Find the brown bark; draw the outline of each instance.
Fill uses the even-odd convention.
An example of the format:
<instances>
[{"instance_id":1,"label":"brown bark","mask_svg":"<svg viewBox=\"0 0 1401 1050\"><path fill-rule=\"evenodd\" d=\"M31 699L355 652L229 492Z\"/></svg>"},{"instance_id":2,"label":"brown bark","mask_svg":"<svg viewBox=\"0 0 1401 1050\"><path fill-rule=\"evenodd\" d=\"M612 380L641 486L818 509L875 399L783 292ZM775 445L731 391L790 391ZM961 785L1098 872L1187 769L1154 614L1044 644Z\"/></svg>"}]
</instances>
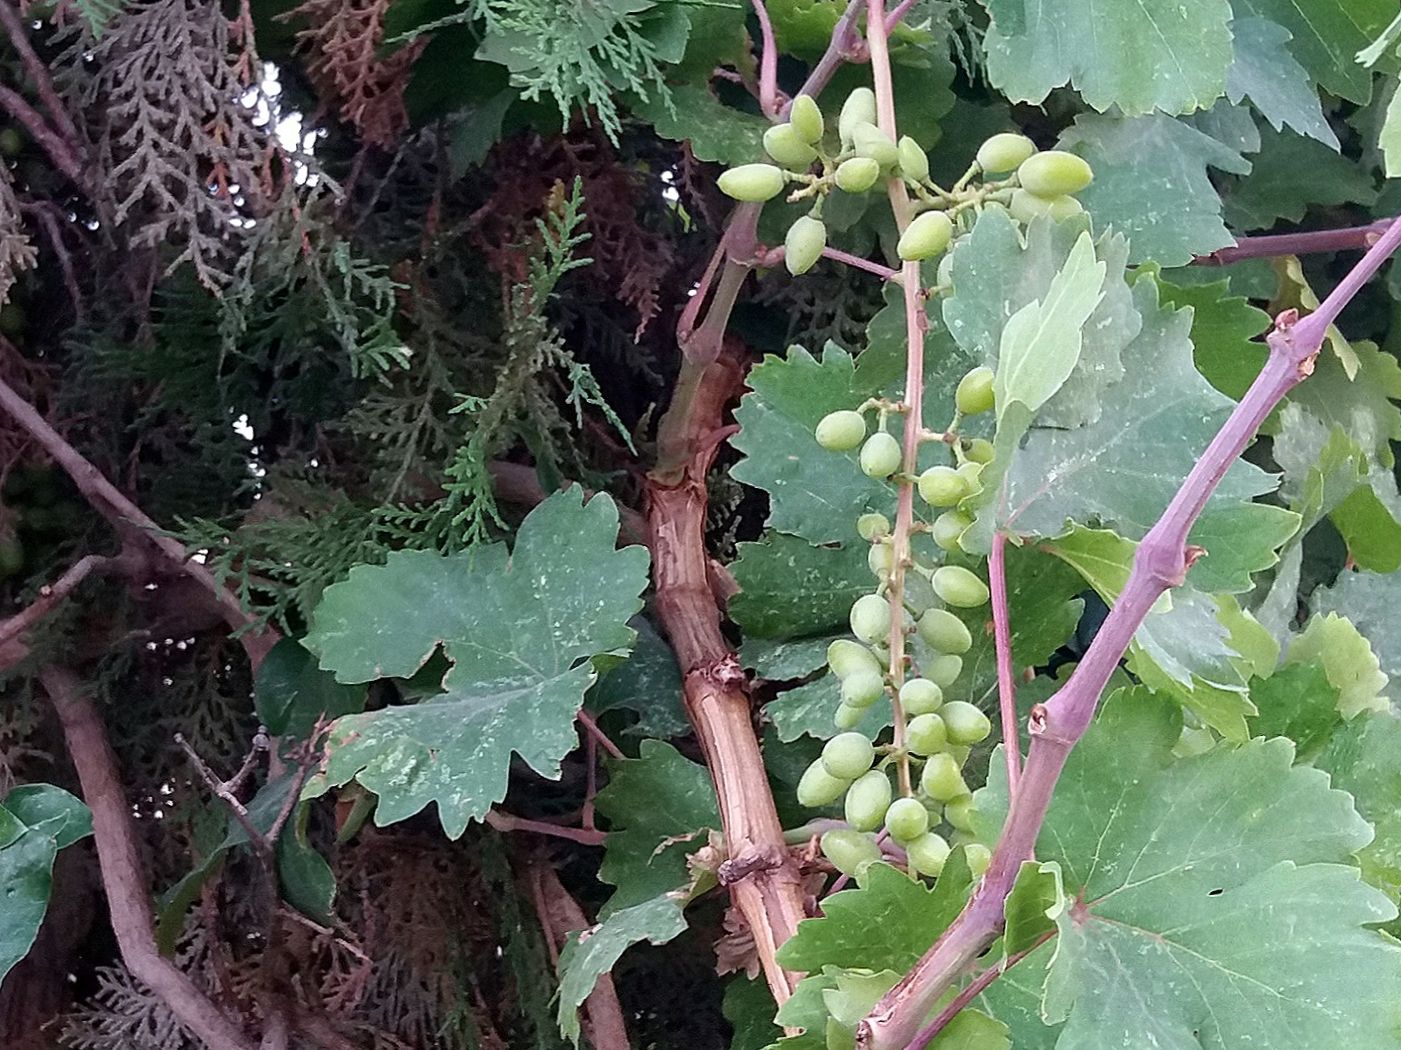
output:
<instances>
[{"instance_id":1,"label":"brown bark","mask_svg":"<svg viewBox=\"0 0 1401 1050\"><path fill-rule=\"evenodd\" d=\"M705 539L707 496L705 477L715 453L726 407L739 388L742 372L732 351L706 366L686 365L697 370L683 405L684 416L668 420L673 449L684 447L688 454L649 480L649 511L657 612L683 670L686 709L700 742L715 785L733 880L727 880L733 902L750 926L766 980L779 1004L788 998L799 976L782 970L774 954L805 916L800 875L785 845L753 725L746 677L720 629L721 614L711 582Z\"/></svg>"}]
</instances>

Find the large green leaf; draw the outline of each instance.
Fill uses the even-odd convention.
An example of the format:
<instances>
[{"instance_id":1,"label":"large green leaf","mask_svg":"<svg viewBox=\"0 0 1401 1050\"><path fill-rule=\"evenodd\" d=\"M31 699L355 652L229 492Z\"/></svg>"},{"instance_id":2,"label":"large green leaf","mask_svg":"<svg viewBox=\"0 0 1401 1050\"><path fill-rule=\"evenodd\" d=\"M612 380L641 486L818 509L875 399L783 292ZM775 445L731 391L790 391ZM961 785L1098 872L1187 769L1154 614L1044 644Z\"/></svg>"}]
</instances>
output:
<instances>
[{"instance_id":1,"label":"large green leaf","mask_svg":"<svg viewBox=\"0 0 1401 1050\"><path fill-rule=\"evenodd\" d=\"M1313 593L1311 603L1314 610L1320 613L1336 613L1347 618L1367 640L1378 659L1380 670L1390 677L1391 697L1401 697L1401 575L1366 572L1344 571L1331 586L1320 588Z\"/></svg>"},{"instance_id":2,"label":"large green leaf","mask_svg":"<svg viewBox=\"0 0 1401 1050\"><path fill-rule=\"evenodd\" d=\"M91 833L91 818L86 806L68 792L45 783L16 787L0 803L0 901L5 902L0 909L0 982L31 949L47 909L52 887L52 866L59 850Z\"/></svg>"},{"instance_id":3,"label":"large green leaf","mask_svg":"<svg viewBox=\"0 0 1401 1050\"><path fill-rule=\"evenodd\" d=\"M1132 4L1087 4L1073 0L1051 0L1033 5L1017 0L987 0L992 20L984 40L991 82L1013 101L1040 102L1055 88L1070 82L1093 108L1103 111L1116 106L1125 113L1138 114L1160 109L1172 114L1208 107L1223 92L1232 54L1230 29L1231 9L1228 0L1140 0Z\"/></svg>"},{"instance_id":4,"label":"large green leaf","mask_svg":"<svg viewBox=\"0 0 1401 1050\"><path fill-rule=\"evenodd\" d=\"M598 813L609 822L609 833L599 877L617 889L602 911L603 916L689 884L686 857L708 843L708 832L721 826L714 788L705 767L686 759L672 745L652 739L641 742L639 758L614 761L610 767L610 781L597 795Z\"/></svg>"},{"instance_id":5,"label":"large green leaf","mask_svg":"<svg viewBox=\"0 0 1401 1050\"><path fill-rule=\"evenodd\" d=\"M1231 281L1223 280L1191 286L1177 285L1157 277L1161 302L1165 306L1192 308L1191 340L1194 346L1194 361L1197 368L1215 388L1233 399L1239 400L1259 373L1268 355L1268 348L1257 339L1267 331L1271 323L1269 315L1251 304L1245 296L1232 294Z\"/></svg>"},{"instance_id":6,"label":"large green leaf","mask_svg":"<svg viewBox=\"0 0 1401 1050\"><path fill-rule=\"evenodd\" d=\"M763 118L725 105L703 84L689 83L673 87L670 100L656 92L646 99L634 96L629 103L634 114L651 123L657 134L663 138L688 142L697 159L733 166L763 159L762 135L771 124Z\"/></svg>"},{"instance_id":7,"label":"large green leaf","mask_svg":"<svg viewBox=\"0 0 1401 1050\"><path fill-rule=\"evenodd\" d=\"M1368 641L1351 621L1335 613L1319 613L1311 617L1301 632L1290 641L1285 660L1290 663L1315 663L1323 668L1330 683L1339 691L1338 708L1345 718L1351 718L1364 711L1386 710L1388 704L1383 692L1388 683L1388 676L1380 670L1379 660Z\"/></svg>"},{"instance_id":8,"label":"large green leaf","mask_svg":"<svg viewBox=\"0 0 1401 1050\"><path fill-rule=\"evenodd\" d=\"M855 540L839 546L814 546L801 538L770 532L761 542L740 544L738 558L729 566L741 591L729 601L728 614L748 635L767 637L796 637L832 631L846 623L853 601L874 589L875 580L867 564L868 544ZM814 456L826 454L819 449Z\"/></svg>"},{"instance_id":9,"label":"large green leaf","mask_svg":"<svg viewBox=\"0 0 1401 1050\"><path fill-rule=\"evenodd\" d=\"M1376 713L1358 718L1337 729L1315 761L1316 766L1330 775L1334 787L1351 794L1360 813L1374 825L1375 836L1359 853L1364 875L1370 883L1387 892L1393 900L1401 898L1401 760L1401 721L1389 713Z\"/></svg>"},{"instance_id":10,"label":"large green leaf","mask_svg":"<svg viewBox=\"0 0 1401 1050\"><path fill-rule=\"evenodd\" d=\"M829 739L838 732L833 717L841 701L840 684L834 675L826 672L813 680L783 691L764 707L764 714L772 723L780 741L790 743L805 735L821 740ZM894 721L891 706L885 702L877 702L864 709L861 721L853 729L874 738Z\"/></svg>"},{"instance_id":11,"label":"large green leaf","mask_svg":"<svg viewBox=\"0 0 1401 1050\"><path fill-rule=\"evenodd\" d=\"M366 691L363 686L349 686L336 683L334 676L318 667L314 656L294 639L283 639L272 648L258 669L254 689L255 708L264 726L274 736L288 735L300 738L308 736L318 720L363 711Z\"/></svg>"},{"instance_id":12,"label":"large green leaf","mask_svg":"<svg viewBox=\"0 0 1401 1050\"><path fill-rule=\"evenodd\" d=\"M1393 918L1395 905L1362 881L1350 858L1372 835L1347 794L1329 788L1326 774L1292 764L1293 746L1284 740L1259 740L1177 761L1171 755L1181 727L1172 706L1140 688L1116 693L1067 760L1037 843L1037 859L1059 863L1072 905L1059 915L1059 936L1021 963L1023 986L1042 971L1041 1015L1063 1029L1031 1044L1069 1050L1111 1050L1150 1045L1168 1050L1198 1050L1203 1047L1398 1046L1401 1003L1393 993L1401 976L1401 947L1366 926ZM1008 810L1003 778L994 778L976 797L987 831L995 831ZM1021 991L1001 989L997 981L983 998L994 1013L1025 1011Z\"/></svg>"},{"instance_id":13,"label":"large green leaf","mask_svg":"<svg viewBox=\"0 0 1401 1050\"><path fill-rule=\"evenodd\" d=\"M1234 229L1247 230L1268 228L1281 218L1296 223L1303 219L1309 207L1353 203L1370 205L1376 197L1372 176L1355 162L1314 139L1301 136L1288 130L1280 131L1264 128L1261 134L1261 149L1252 159L1251 174L1240 181L1226 197L1225 219Z\"/></svg>"},{"instance_id":14,"label":"large green leaf","mask_svg":"<svg viewBox=\"0 0 1401 1050\"><path fill-rule=\"evenodd\" d=\"M451 665L442 682L444 692L418 703L343 717L333 726L324 773L309 791L355 779L379 796L375 817L381 825L403 820L436 802L443 827L454 838L505 796L512 751L544 777L558 777L560 759L577 745L574 720L595 674L592 658L626 652L634 638L627 621L642 606L639 596L647 582L648 553L641 547L616 548L618 513L610 498L600 495L585 503L577 485L544 501L524 519L510 557L499 543L450 557L427 551L397 551L381 566L360 566L324 593L305 643L344 684L413 675L441 646Z\"/></svg>"},{"instance_id":15,"label":"large green leaf","mask_svg":"<svg viewBox=\"0 0 1401 1050\"><path fill-rule=\"evenodd\" d=\"M632 945L644 941L663 945L687 929L683 911L686 899L684 894L666 894L615 912L597 926L569 938L561 951L558 966L560 980L557 1019L561 1032L577 1046L581 1034L577 1011L592 992L599 978L610 971L624 951Z\"/></svg>"},{"instance_id":16,"label":"large green leaf","mask_svg":"<svg viewBox=\"0 0 1401 1050\"><path fill-rule=\"evenodd\" d=\"M1186 264L1195 256L1234 243L1221 218L1221 203L1207 172L1209 167L1242 174L1251 168L1237 150L1170 116L1159 114L1136 117L1082 113L1061 136L1060 146L1084 157L1095 171L1095 181L1077 196L1100 226L1109 226L1129 239L1129 257L1134 263L1152 259L1166 266Z\"/></svg>"},{"instance_id":17,"label":"large green leaf","mask_svg":"<svg viewBox=\"0 0 1401 1050\"><path fill-rule=\"evenodd\" d=\"M1293 35L1288 50L1320 85L1329 92L1357 102L1367 102L1371 92L1371 73L1355 61L1355 53L1369 45L1396 13L1395 4L1389 0L1232 0L1235 15L1239 18L1254 16L1271 20L1285 27Z\"/></svg>"},{"instance_id":18,"label":"large green leaf","mask_svg":"<svg viewBox=\"0 0 1401 1050\"><path fill-rule=\"evenodd\" d=\"M1246 97L1276 130L1288 126L1300 134L1316 139L1336 150L1339 145L1336 135L1324 116L1318 95L1307 72L1289 52L1290 32L1277 23L1259 17L1238 17L1231 24L1234 46L1234 58L1227 75L1226 94L1232 102L1239 103Z\"/></svg>"},{"instance_id":19,"label":"large green leaf","mask_svg":"<svg viewBox=\"0 0 1401 1050\"><path fill-rule=\"evenodd\" d=\"M682 676L673 650L644 616L636 616L629 622L636 633L633 649L625 661L604 672L602 677L586 694L586 707L595 717L618 708L634 711L638 716L637 721L624 730L625 734L664 738L679 736L690 730L682 703Z\"/></svg>"}]
</instances>

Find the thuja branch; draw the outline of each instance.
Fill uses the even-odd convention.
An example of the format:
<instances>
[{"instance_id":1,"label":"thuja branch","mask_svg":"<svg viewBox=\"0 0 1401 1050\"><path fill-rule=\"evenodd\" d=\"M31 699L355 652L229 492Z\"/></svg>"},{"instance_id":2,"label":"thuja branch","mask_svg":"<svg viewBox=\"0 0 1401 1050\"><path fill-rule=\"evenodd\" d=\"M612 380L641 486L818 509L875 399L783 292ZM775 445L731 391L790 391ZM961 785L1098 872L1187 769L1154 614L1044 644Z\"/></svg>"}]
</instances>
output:
<instances>
[{"instance_id":1,"label":"thuja branch","mask_svg":"<svg viewBox=\"0 0 1401 1050\"><path fill-rule=\"evenodd\" d=\"M1067 683L1046 702L1034 707L1027 726L1032 740L1025 768L987 873L964 909L939 940L858 1026L857 1045L868 1050L902 1050L916 1037L921 1018L996 937L1003 925L1003 906L1023 861L1031 857L1058 779L1070 752L1089 726L1101 696L1135 634L1162 593L1182 583L1192 562L1202 551L1187 545L1188 534L1216 487L1284 396L1309 376L1330 324L1401 243L1401 223L1393 223L1314 313L1301 321L1293 310L1280 314L1267 338L1270 354L1262 371L1193 467L1163 514L1138 545L1124 590Z\"/></svg>"}]
</instances>

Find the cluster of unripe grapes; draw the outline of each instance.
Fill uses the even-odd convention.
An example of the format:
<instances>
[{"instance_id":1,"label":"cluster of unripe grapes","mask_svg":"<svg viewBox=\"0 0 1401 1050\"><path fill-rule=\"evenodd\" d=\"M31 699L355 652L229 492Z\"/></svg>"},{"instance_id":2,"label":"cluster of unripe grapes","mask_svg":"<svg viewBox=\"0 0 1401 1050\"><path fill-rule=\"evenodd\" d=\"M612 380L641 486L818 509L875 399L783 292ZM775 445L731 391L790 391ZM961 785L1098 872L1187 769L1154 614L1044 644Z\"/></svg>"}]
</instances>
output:
<instances>
[{"instance_id":1,"label":"cluster of unripe grapes","mask_svg":"<svg viewBox=\"0 0 1401 1050\"><path fill-rule=\"evenodd\" d=\"M901 234L895 251L905 262L932 259L946 250L956 234L956 220L971 209L1006 208L1017 221L1028 223L1043 213L1059 221L1084 210L1074 196L1092 182L1092 169L1081 157L1061 151L1038 152L1031 140L1017 133L1000 133L983 142L968 173L949 191L931 181L928 154L910 135L895 141L877 125L876 97L868 87L852 90L840 112L836 144L828 140L821 110L809 95L794 98L787 121L768 128L762 141L772 163L757 162L730 168L719 177L720 190L739 201L757 203L775 198L793 183L789 201L813 200L810 212L794 221L785 236L785 265L795 276L806 272L819 260L826 246L827 234L821 215L824 198L834 187L851 194L863 194L897 175L913 193L917 213ZM974 176L983 176L981 184L969 185Z\"/></svg>"},{"instance_id":2,"label":"cluster of unripe grapes","mask_svg":"<svg viewBox=\"0 0 1401 1050\"><path fill-rule=\"evenodd\" d=\"M962 771L972 747L990 735L990 719L975 705L943 696L963 674L963 656L973 647L972 631L952 609L978 610L989 602L989 588L973 570L916 554L908 558L900 578L900 624L892 623L891 590L896 557L890 521L884 515L869 512L857 520L857 533L871 544L868 563L878 582L874 591L855 600L849 622L855 640L837 639L828 649L828 666L840 683L841 701L833 719L838 730L797 786L799 802L817 808L842 800L847 828L830 831L822 838L822 850L839 871L857 877L882 856L881 839L887 837L904 850L910 868L928 876L940 873L953 845L963 844L971 868L980 875L989 861L987 848L971 839L973 805ZM980 490L980 473L994 452L990 442L938 435L939 444L950 450L953 464L931 466L916 477L899 477L900 483L915 485L925 503L942 512L933 522L913 525L946 551L957 550L959 537L972 521L956 505ZM829 451L856 452L862 472L885 480L899 474L904 456L897 440L880 425L868 434L866 412L885 413L878 402L827 414L816 427L816 440ZM870 704L896 698L903 728L901 745L875 743L856 728ZM962 378L955 395L957 419L989 411L994 403L992 371L978 367ZM911 641L900 667L892 667L891 632L899 631ZM903 762L911 769L908 792L900 795L892 775ZM952 841L935 829L942 823L952 828Z\"/></svg>"}]
</instances>

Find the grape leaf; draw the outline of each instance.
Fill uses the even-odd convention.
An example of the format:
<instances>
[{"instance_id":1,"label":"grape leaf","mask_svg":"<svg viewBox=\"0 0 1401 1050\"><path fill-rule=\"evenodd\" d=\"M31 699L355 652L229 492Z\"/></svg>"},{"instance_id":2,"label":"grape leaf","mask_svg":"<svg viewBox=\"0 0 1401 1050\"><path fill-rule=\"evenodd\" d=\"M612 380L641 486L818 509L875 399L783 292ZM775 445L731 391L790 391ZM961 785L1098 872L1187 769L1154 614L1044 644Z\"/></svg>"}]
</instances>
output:
<instances>
[{"instance_id":1,"label":"grape leaf","mask_svg":"<svg viewBox=\"0 0 1401 1050\"><path fill-rule=\"evenodd\" d=\"M1314 663L1300 663L1281 667L1268 677L1253 680L1250 695L1260 714L1251 720L1252 736L1286 737L1294 741L1301 755L1309 755L1326 741L1342 720L1338 707L1339 691L1330 683L1323 667Z\"/></svg>"},{"instance_id":2,"label":"grape leaf","mask_svg":"<svg viewBox=\"0 0 1401 1050\"><path fill-rule=\"evenodd\" d=\"M1378 133L1378 146L1383 158L1384 173L1388 179L1401 174L1401 92L1393 92L1387 104L1383 121Z\"/></svg>"},{"instance_id":3,"label":"grape leaf","mask_svg":"<svg viewBox=\"0 0 1401 1050\"><path fill-rule=\"evenodd\" d=\"M1251 175L1239 181L1225 199L1225 218L1233 228L1244 230L1268 228L1281 218L1295 223L1301 221L1309 207L1352 203L1370 205L1377 199L1372 177L1355 162L1313 139L1300 136L1289 130L1280 131L1264 128L1261 135L1261 150L1253 156Z\"/></svg>"},{"instance_id":4,"label":"grape leaf","mask_svg":"<svg viewBox=\"0 0 1401 1050\"><path fill-rule=\"evenodd\" d=\"M1330 513L1358 488L1367 473L1367 455L1340 424L1330 427L1297 404L1286 403L1280 411L1278 431L1272 445L1273 458L1283 470L1281 493L1292 508L1301 514L1301 532L1305 533L1324 516Z\"/></svg>"},{"instance_id":5,"label":"grape leaf","mask_svg":"<svg viewBox=\"0 0 1401 1050\"><path fill-rule=\"evenodd\" d=\"M1291 640L1286 656L1286 663L1318 663L1323 667L1330 683L1339 691L1338 706L1344 717L1349 719L1366 710L1385 710L1388 704L1382 693L1388 682L1388 676L1380 670L1379 660L1367 640L1353 623L1336 613L1318 613L1310 618L1303 631Z\"/></svg>"},{"instance_id":6,"label":"grape leaf","mask_svg":"<svg viewBox=\"0 0 1401 1050\"><path fill-rule=\"evenodd\" d=\"M1135 263L1151 259L1165 266L1186 265L1193 257L1235 243L1221 218L1221 202L1208 174L1208 166L1241 174L1251 167L1235 150L1187 124L1161 113L1132 118L1083 113L1061 136L1059 146L1083 156L1095 171L1095 181L1077 196L1101 227L1110 227L1129 239L1129 260Z\"/></svg>"},{"instance_id":7,"label":"grape leaf","mask_svg":"<svg viewBox=\"0 0 1401 1050\"><path fill-rule=\"evenodd\" d=\"M332 675L317 666L315 657L296 640L284 638L271 649L258 669L254 687L255 707L259 718L270 734L276 736L289 735L299 738L308 737L318 720L363 711L366 688L338 684Z\"/></svg>"},{"instance_id":8,"label":"grape leaf","mask_svg":"<svg viewBox=\"0 0 1401 1050\"><path fill-rule=\"evenodd\" d=\"M672 745L656 740L642 740L639 758L611 761L609 782L596 796L597 811L609 822L610 829L598 877L617 888L600 913L602 917L689 884L686 856L708 843L706 832L721 826L713 785L705 768L685 758Z\"/></svg>"},{"instance_id":9,"label":"grape leaf","mask_svg":"<svg viewBox=\"0 0 1401 1050\"><path fill-rule=\"evenodd\" d=\"M1113 694L1067 761L1036 846L1037 859L1059 863L1072 905L1059 915L1059 936L1018 965L1024 982L1043 970L1041 1017L1050 1024L1064 1023L1055 1046L1087 1050L1146 1045L1182 1050L1211 1046L1395 1045L1401 1011L1393 990L1401 974L1401 947L1365 926L1394 917L1395 905L1360 880L1349 859L1372 835L1345 793L1330 789L1324 773L1295 765L1289 741L1259 740L1175 761L1171 752L1181 727L1173 707L1141 687ZM995 831L1007 813L1004 779L994 777L976 798L984 831ZM996 1017L1004 994L998 981L984 995Z\"/></svg>"},{"instance_id":10,"label":"grape leaf","mask_svg":"<svg viewBox=\"0 0 1401 1050\"><path fill-rule=\"evenodd\" d=\"M1035 221L1023 235L1007 214L988 210L979 217L972 233L961 241L953 256L954 294L943 302L943 319L953 337L973 359L990 364L997 362L1010 337L1016 361L1037 348L1019 345L1012 319L1032 304L1046 299L1076 249L1076 268L1060 287L1089 294L1103 292L1084 322L1076 368L1042 406L1038 417L1046 426L1073 427L1098 418L1102 392L1125 375L1119 354L1139 330L1139 320L1122 275L1127 246L1121 237L1102 237L1094 249L1098 262L1088 256L1083 221L1053 222L1046 218ZM1048 319L1068 324L1075 317Z\"/></svg>"},{"instance_id":11,"label":"grape leaf","mask_svg":"<svg viewBox=\"0 0 1401 1050\"><path fill-rule=\"evenodd\" d=\"M1164 306L1193 308L1191 338L1195 348L1194 361L1197 368L1215 388L1233 399L1240 399L1258 374L1268 356L1267 346L1256 340L1270 328L1271 320L1267 313L1250 304L1247 298L1231 294L1231 283L1227 280L1192 286L1176 285L1157 276L1160 300Z\"/></svg>"},{"instance_id":12,"label":"grape leaf","mask_svg":"<svg viewBox=\"0 0 1401 1050\"><path fill-rule=\"evenodd\" d=\"M781 681L803 678L825 667L827 648L833 637L824 636L791 640L746 637L741 644L739 654L742 665L754 672L757 677L773 681Z\"/></svg>"},{"instance_id":13,"label":"grape leaf","mask_svg":"<svg viewBox=\"0 0 1401 1050\"><path fill-rule=\"evenodd\" d=\"M1114 106L1131 115L1159 109L1173 114L1208 107L1224 90L1227 69L1231 61L1230 5L1224 0L1142 0L1132 5L1087 5L1074 0L1056 0L1030 5L1018 0L987 0L991 22L984 41L991 82L1013 101L1040 103L1053 89L1070 82L1093 108L1102 111Z\"/></svg>"},{"instance_id":14,"label":"grape leaf","mask_svg":"<svg viewBox=\"0 0 1401 1050\"><path fill-rule=\"evenodd\" d=\"M1315 761L1315 765L1330 775L1333 787L1351 794L1360 813L1374 825L1375 835L1358 853L1364 876L1368 882L1389 894L1393 900L1401 896L1401 766L1396 758L1401 754L1401 721L1389 713L1377 713L1357 718L1337 729Z\"/></svg>"},{"instance_id":15,"label":"grape leaf","mask_svg":"<svg viewBox=\"0 0 1401 1050\"><path fill-rule=\"evenodd\" d=\"M841 699L840 684L834 675L824 674L816 679L784 691L764 707L765 716L772 721L780 740L787 744L806 734L822 741L838 733L833 718ZM879 701L866 708L860 722L853 728L873 738L892 723L893 715L890 703Z\"/></svg>"},{"instance_id":16,"label":"grape leaf","mask_svg":"<svg viewBox=\"0 0 1401 1050\"><path fill-rule=\"evenodd\" d=\"M1306 70L1290 53L1286 45L1293 39L1288 29L1270 20L1256 17L1237 17L1231 24L1234 46L1234 58L1227 75L1226 95L1235 104L1248 97L1260 113L1277 131L1287 125L1300 134L1316 139L1335 150L1339 148L1338 139L1324 116L1318 95Z\"/></svg>"},{"instance_id":17,"label":"grape leaf","mask_svg":"<svg viewBox=\"0 0 1401 1050\"><path fill-rule=\"evenodd\" d=\"M73 795L47 783L16 786L0 804L0 897L6 904L0 911L0 982L29 951L35 941L46 912L52 888L52 868L59 850L91 833L91 816L86 806Z\"/></svg>"},{"instance_id":18,"label":"grape leaf","mask_svg":"<svg viewBox=\"0 0 1401 1050\"><path fill-rule=\"evenodd\" d=\"M762 1050L782 1038L783 1033L773 1020L778 1008L763 978L751 979L742 974L727 982L722 1005L723 1014L734 1032L728 1050Z\"/></svg>"},{"instance_id":19,"label":"grape leaf","mask_svg":"<svg viewBox=\"0 0 1401 1050\"><path fill-rule=\"evenodd\" d=\"M759 542L738 544L738 558L729 567L741 590L728 602L729 615L747 634L768 637L794 637L829 632L845 624L853 601L874 589L875 581L867 564L867 544L852 542L838 546L813 546L802 538L771 532ZM820 449L813 453L815 459L827 454Z\"/></svg>"},{"instance_id":20,"label":"grape leaf","mask_svg":"<svg viewBox=\"0 0 1401 1050\"><path fill-rule=\"evenodd\" d=\"M1311 599L1312 608L1318 613L1336 613L1347 618L1368 641L1378 659L1379 667L1391 680L1391 695L1395 698L1397 688L1401 686L1401 618L1397 615L1401 607L1401 575L1343 571L1332 585L1315 590Z\"/></svg>"},{"instance_id":21,"label":"grape leaf","mask_svg":"<svg viewBox=\"0 0 1401 1050\"><path fill-rule=\"evenodd\" d=\"M629 105L634 114L649 122L660 137L676 141L687 141L697 159L733 166L763 159L762 135L770 125L766 119L728 106L715 97L704 83L683 83L671 88L670 107L666 96L654 92L646 99L636 96L629 99Z\"/></svg>"},{"instance_id":22,"label":"grape leaf","mask_svg":"<svg viewBox=\"0 0 1401 1050\"><path fill-rule=\"evenodd\" d=\"M1004 904L1004 930L1002 940L1002 953L1004 958L1026 951L1044 936L1056 930L1056 917L1067 905L1059 865L1053 862L1024 861Z\"/></svg>"},{"instance_id":23,"label":"grape leaf","mask_svg":"<svg viewBox=\"0 0 1401 1050\"><path fill-rule=\"evenodd\" d=\"M647 582L648 553L641 547L616 548L619 513L610 498L602 494L585 503L579 486L547 498L524 519L509 559L503 544L485 545L451 557L427 551L397 551L381 566L358 566L324 593L305 643L341 683L412 676L441 646L451 664L442 682L444 692L418 703L343 717L332 728L324 773L308 786L309 794L355 779L379 796L374 819L382 825L405 819L436 801L443 829L454 839L505 795L512 751L542 776L557 778L560 760L578 744L574 720L595 674L590 660L601 655L628 651L634 636L626 621L641 608L640 594Z\"/></svg>"},{"instance_id":24,"label":"grape leaf","mask_svg":"<svg viewBox=\"0 0 1401 1050\"><path fill-rule=\"evenodd\" d=\"M1395 13L1395 4L1387 0L1232 0L1236 18L1252 16L1269 19L1285 27L1293 36L1289 51L1320 86L1329 92L1359 103L1366 103L1371 93L1371 75L1353 57L1378 35Z\"/></svg>"},{"instance_id":25,"label":"grape leaf","mask_svg":"<svg viewBox=\"0 0 1401 1050\"><path fill-rule=\"evenodd\" d=\"M596 716L621 708L636 712L638 720L623 731L627 735L667 738L683 735L690 727L682 705L682 678L674 652L645 617L639 616L629 621L637 637L627 659L605 673L586 695L586 709Z\"/></svg>"},{"instance_id":26,"label":"grape leaf","mask_svg":"<svg viewBox=\"0 0 1401 1050\"><path fill-rule=\"evenodd\" d=\"M687 929L683 911L686 898L684 894L665 894L613 913L601 923L566 940L559 957L559 996L557 1020L561 1033L577 1047L581 1030L576 1012L592 992L599 978L610 971L624 951L634 944L644 941L659 945L667 943Z\"/></svg>"},{"instance_id":27,"label":"grape leaf","mask_svg":"<svg viewBox=\"0 0 1401 1050\"><path fill-rule=\"evenodd\" d=\"M1033 426L1022 448L1012 455L1000 500L986 492L987 503L979 516L979 525L990 532L993 521L1013 531L1049 536L1062 534L1066 522L1113 524L1127 538L1141 537L1156 520L1232 408L1232 402L1211 387L1193 366L1188 331L1190 319L1185 312L1160 309L1152 281L1139 281L1133 288L1133 298L1143 319L1143 328L1122 353L1126 377L1105 393L1101 418L1089 425L1066 430ZM1274 479L1250 463L1238 462L1231 467L1208 506L1206 514L1274 489ZM1124 448L1134 448L1134 456L1117 454Z\"/></svg>"}]
</instances>

